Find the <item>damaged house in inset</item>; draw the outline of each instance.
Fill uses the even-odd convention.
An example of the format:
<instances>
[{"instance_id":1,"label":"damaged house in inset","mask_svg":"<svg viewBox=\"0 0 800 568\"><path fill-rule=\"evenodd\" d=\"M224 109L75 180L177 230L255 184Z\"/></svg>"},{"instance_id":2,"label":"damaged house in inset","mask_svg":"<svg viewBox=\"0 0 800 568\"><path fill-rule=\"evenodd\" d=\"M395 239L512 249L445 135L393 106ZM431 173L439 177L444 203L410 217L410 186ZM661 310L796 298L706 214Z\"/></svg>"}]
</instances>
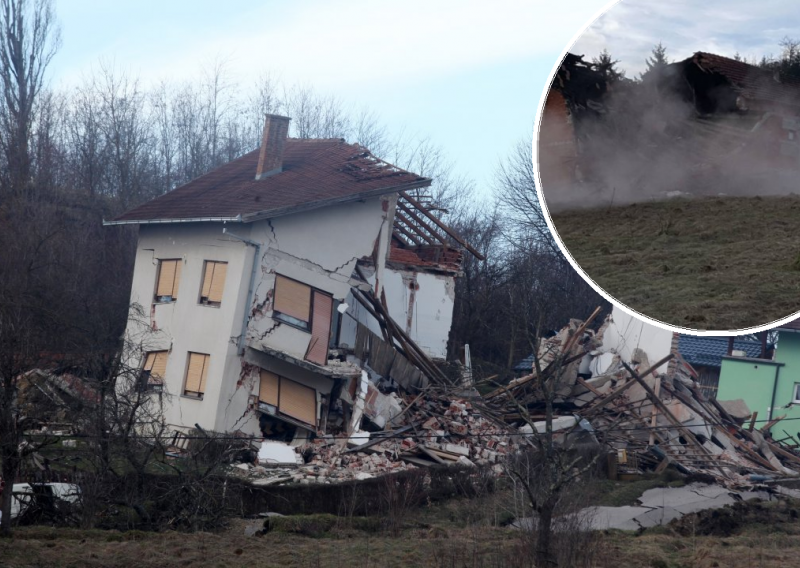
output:
<instances>
[{"instance_id":1,"label":"damaged house in inset","mask_svg":"<svg viewBox=\"0 0 800 568\"><path fill-rule=\"evenodd\" d=\"M688 193L696 195L752 195L754 182L761 182L764 194L788 194L793 188L792 180L800 166L800 84L771 70L719 55L699 51L687 59L667 65L644 76L640 81L621 79L611 80L597 66L580 56L568 53L557 72L543 108L538 145L540 175L550 210L577 206L615 205ZM574 185L583 184L592 189L575 194Z\"/></svg>"},{"instance_id":2,"label":"damaged house in inset","mask_svg":"<svg viewBox=\"0 0 800 568\"><path fill-rule=\"evenodd\" d=\"M187 433L198 426L207 431L237 433L295 446L326 432L341 438L366 439L365 430L380 431L404 410L397 392L413 394L432 381L445 379L435 362L446 359L456 285L464 253L482 256L431 212L432 205L424 193L432 180L383 162L361 146L338 139L288 139L289 118L268 115L260 148L106 223L139 225L139 237L130 303L147 307L149 321L129 320L128 338L151 333L153 346L142 355L142 388L164 398L164 418L174 433Z\"/></svg>"}]
</instances>

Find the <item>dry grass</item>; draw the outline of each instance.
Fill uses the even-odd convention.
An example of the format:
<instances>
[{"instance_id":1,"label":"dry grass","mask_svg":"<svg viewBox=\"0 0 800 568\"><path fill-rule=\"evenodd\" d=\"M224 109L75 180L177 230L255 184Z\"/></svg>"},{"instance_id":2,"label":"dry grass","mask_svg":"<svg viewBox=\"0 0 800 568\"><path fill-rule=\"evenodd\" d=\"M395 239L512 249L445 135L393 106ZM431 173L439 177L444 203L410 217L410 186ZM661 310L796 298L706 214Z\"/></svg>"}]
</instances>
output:
<instances>
[{"instance_id":1,"label":"dry grass","mask_svg":"<svg viewBox=\"0 0 800 568\"><path fill-rule=\"evenodd\" d=\"M554 224L570 253L590 277L611 295L630 307L655 319L675 325L700 329L736 329L768 323L800 310L800 196L786 197L726 197L683 199L602 209L565 212L553 216Z\"/></svg>"},{"instance_id":2,"label":"dry grass","mask_svg":"<svg viewBox=\"0 0 800 568\"><path fill-rule=\"evenodd\" d=\"M20 529L14 539L0 541L0 565L8 568L36 566L71 567L115 567L160 568L189 566L203 568L234 566L285 567L457 567L530 567L529 560L520 554L519 541L513 529L481 527L408 529L398 538L343 531L319 539L273 532L260 537L244 537L243 532L244 521L236 521L224 532L218 534L142 533L125 533L34 528ZM779 568L795 565L800 552L800 531L772 533L767 526L755 526L734 537L681 537L667 530L637 536L619 532L602 535L599 554L594 563L599 568L715 568Z\"/></svg>"}]
</instances>

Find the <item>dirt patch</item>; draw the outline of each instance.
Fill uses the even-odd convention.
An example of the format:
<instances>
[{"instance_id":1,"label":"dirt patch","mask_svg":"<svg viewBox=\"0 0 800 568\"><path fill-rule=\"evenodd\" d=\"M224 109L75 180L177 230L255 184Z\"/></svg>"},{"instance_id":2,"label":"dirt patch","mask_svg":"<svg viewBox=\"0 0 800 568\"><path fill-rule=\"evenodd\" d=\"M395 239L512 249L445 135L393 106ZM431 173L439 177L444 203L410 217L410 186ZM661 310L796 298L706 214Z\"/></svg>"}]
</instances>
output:
<instances>
[{"instance_id":1,"label":"dirt patch","mask_svg":"<svg viewBox=\"0 0 800 568\"><path fill-rule=\"evenodd\" d=\"M728 537L739 534L746 528L761 527L768 527L771 532L800 532L799 515L796 503L783 501L773 502L747 501L733 504L720 509L705 510L676 519L670 523L670 527L681 536L705 536Z\"/></svg>"},{"instance_id":2,"label":"dirt patch","mask_svg":"<svg viewBox=\"0 0 800 568\"><path fill-rule=\"evenodd\" d=\"M624 304L655 319L682 327L723 330L750 327L771 322L798 311L797 292L800 287L800 272L795 265L800 253L800 233L796 230L800 215L800 196L784 197L724 197L685 199L561 213L553 216L555 227L570 253L591 279Z\"/></svg>"}]
</instances>

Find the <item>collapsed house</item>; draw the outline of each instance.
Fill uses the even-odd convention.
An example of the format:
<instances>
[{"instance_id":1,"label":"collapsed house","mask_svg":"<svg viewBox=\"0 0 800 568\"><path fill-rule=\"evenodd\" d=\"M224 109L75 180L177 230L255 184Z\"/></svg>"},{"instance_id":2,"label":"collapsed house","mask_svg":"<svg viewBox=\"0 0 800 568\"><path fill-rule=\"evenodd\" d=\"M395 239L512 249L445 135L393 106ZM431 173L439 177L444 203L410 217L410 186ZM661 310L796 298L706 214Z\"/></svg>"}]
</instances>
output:
<instances>
[{"instance_id":1,"label":"collapsed house","mask_svg":"<svg viewBox=\"0 0 800 568\"><path fill-rule=\"evenodd\" d=\"M583 60L583 56L568 54L557 71L545 102L539 134L539 168L549 208L557 210L572 207L620 204L684 194L716 195L720 193L750 195L754 179L768 185L761 190L771 194L788 194L793 188L792 180L800 165L800 83L783 78L772 71L719 55L697 52L691 57L656 70L639 81L609 79L596 65ZM577 184L585 184L584 199L577 201L571 189ZM785 179L776 173L784 171Z\"/></svg>"},{"instance_id":2,"label":"collapsed house","mask_svg":"<svg viewBox=\"0 0 800 568\"><path fill-rule=\"evenodd\" d=\"M179 454L182 439L198 429L264 439L260 455L265 463L293 461L296 447L334 442L338 452L369 442L372 432L393 429L399 420L423 416L430 397L409 411L409 404L424 389L460 381L447 376L435 363L446 358L457 278L464 253L484 257L432 213L433 205L423 192L433 181L373 157L366 148L337 139L288 139L289 117L268 115L260 148L112 220L105 225L138 225L139 234L130 304L145 306L146 318L130 317L126 333L129 342L139 346L129 357L143 369L138 387L163 401L163 416ZM460 449L429 448L425 458L406 442L407 463L476 456ZM433 431L454 426L424 419L420 427ZM463 424L486 430L463 409ZM462 417L461 402L450 410Z\"/></svg>"},{"instance_id":3,"label":"collapsed house","mask_svg":"<svg viewBox=\"0 0 800 568\"><path fill-rule=\"evenodd\" d=\"M800 476L800 453L792 436L773 438L772 431L785 415L759 419L759 412L751 412L744 400L723 401L704 395L697 371L677 352L675 340L665 355L655 359L635 343L628 343L612 337L610 343L605 336L617 334L612 313L597 330L590 330L587 322L573 320L555 336L542 341L537 357L542 370L555 360L564 362L552 400L556 413L552 427L557 436L567 437L576 432L587 432L610 451L612 474L640 475L645 472L659 472L671 465L686 474L705 473L728 487L748 487L762 482ZM518 425L523 414L530 421L544 419L545 400L536 385L539 372L534 367L530 373L484 396L486 406L513 425ZM649 344L662 353L664 344L657 339ZM738 357L742 364L758 362L744 357Z\"/></svg>"}]
</instances>

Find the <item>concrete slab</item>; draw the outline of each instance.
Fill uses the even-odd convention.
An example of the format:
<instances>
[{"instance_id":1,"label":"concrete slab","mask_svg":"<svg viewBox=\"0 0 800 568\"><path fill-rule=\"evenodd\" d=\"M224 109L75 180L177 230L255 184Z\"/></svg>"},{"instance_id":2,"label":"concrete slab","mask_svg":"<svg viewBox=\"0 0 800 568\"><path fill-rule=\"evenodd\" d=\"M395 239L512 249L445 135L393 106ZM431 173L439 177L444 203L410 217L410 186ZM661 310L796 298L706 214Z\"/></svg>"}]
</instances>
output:
<instances>
[{"instance_id":1,"label":"concrete slab","mask_svg":"<svg viewBox=\"0 0 800 568\"><path fill-rule=\"evenodd\" d=\"M635 518L652 512L653 508L629 506L619 507L592 507L589 512L592 519L591 527L595 530L606 530L610 529L629 530L637 530L643 527Z\"/></svg>"}]
</instances>

